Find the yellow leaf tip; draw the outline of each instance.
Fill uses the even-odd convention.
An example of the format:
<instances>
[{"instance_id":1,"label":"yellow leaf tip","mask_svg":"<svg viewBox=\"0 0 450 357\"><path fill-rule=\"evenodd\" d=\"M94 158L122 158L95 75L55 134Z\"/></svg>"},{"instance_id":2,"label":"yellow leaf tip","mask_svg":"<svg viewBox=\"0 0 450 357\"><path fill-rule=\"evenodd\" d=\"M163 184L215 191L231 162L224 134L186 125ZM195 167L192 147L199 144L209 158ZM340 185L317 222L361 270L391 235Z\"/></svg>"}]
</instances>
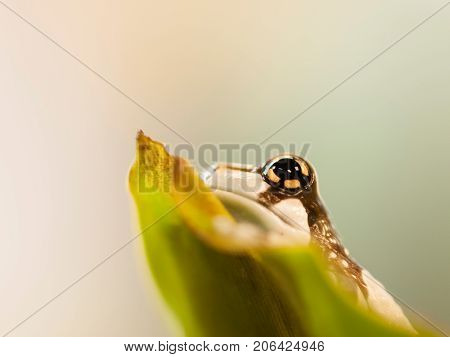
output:
<instances>
[{"instance_id":1,"label":"yellow leaf tip","mask_svg":"<svg viewBox=\"0 0 450 357\"><path fill-rule=\"evenodd\" d=\"M137 132L136 139L137 143L140 144L147 144L151 142L152 142L152 140L148 135L147 137L142 129L141 129Z\"/></svg>"},{"instance_id":2,"label":"yellow leaf tip","mask_svg":"<svg viewBox=\"0 0 450 357\"><path fill-rule=\"evenodd\" d=\"M136 138L136 142L138 147L145 149L149 148L152 146L156 146L162 148L164 152L168 154L168 153L164 144L158 141L154 140L149 136L145 135L144 131L141 128L137 133Z\"/></svg>"}]
</instances>

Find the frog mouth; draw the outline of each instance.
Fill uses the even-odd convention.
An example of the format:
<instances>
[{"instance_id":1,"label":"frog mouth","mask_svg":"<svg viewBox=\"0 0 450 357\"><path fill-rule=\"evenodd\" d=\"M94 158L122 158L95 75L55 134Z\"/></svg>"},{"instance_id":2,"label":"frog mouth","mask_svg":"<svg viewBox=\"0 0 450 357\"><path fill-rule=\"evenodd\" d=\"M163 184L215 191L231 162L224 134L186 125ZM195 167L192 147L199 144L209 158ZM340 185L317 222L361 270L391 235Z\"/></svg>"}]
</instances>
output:
<instances>
[{"instance_id":1,"label":"frog mouth","mask_svg":"<svg viewBox=\"0 0 450 357\"><path fill-rule=\"evenodd\" d=\"M262 204L261 199L263 194L270 192L271 186L264 181L257 168L237 165L224 165L218 164L202 176L207 185L211 188L236 220L238 222L250 223L267 232L274 232L278 234L291 236L298 235L302 237L298 242L301 245L309 243L310 239L308 222L306 213L299 199L289 198L277 204L269 206Z\"/></svg>"},{"instance_id":2,"label":"frog mouth","mask_svg":"<svg viewBox=\"0 0 450 357\"><path fill-rule=\"evenodd\" d=\"M242 165L232 164L234 165L222 164L217 164L219 165L212 166L211 169L202 175L204 180L212 189L231 192L254 201L257 201L258 196L269 189L270 187L262 178L259 172L258 168Z\"/></svg>"}]
</instances>

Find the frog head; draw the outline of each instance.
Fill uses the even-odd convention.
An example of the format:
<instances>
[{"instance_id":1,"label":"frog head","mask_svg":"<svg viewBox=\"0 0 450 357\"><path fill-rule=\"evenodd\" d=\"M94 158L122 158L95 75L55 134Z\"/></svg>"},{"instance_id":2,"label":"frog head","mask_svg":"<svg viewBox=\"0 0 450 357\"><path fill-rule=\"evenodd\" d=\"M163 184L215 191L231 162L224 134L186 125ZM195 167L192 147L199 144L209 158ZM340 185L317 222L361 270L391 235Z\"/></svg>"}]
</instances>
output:
<instances>
[{"instance_id":1,"label":"frog head","mask_svg":"<svg viewBox=\"0 0 450 357\"><path fill-rule=\"evenodd\" d=\"M255 221L265 229L287 234L296 233L302 233L303 238L302 243L309 244L310 230L307 211L299 197L317 192L317 183L315 171L305 159L295 155L285 154L273 158L260 166L254 166L235 164L217 164L204 176L209 185L214 189L220 198L236 217L239 220L246 218ZM245 213L245 217L241 216Z\"/></svg>"}]
</instances>

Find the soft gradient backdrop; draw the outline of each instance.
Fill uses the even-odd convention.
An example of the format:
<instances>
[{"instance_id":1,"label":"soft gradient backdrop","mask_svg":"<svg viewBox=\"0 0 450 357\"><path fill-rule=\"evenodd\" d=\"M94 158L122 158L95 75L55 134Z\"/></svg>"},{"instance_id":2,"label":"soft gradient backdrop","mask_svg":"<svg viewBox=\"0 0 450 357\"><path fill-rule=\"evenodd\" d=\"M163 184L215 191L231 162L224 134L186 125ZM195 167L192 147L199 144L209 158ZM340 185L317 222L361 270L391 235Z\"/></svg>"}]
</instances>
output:
<instances>
[{"instance_id":1,"label":"soft gradient backdrop","mask_svg":"<svg viewBox=\"0 0 450 357\"><path fill-rule=\"evenodd\" d=\"M203 143L258 143L443 5L446 1L387 1L213 1L5 0L7 4L198 147ZM137 233L126 183L127 173L134 156L134 137L138 129L172 145L183 141L0 4L0 333L7 332ZM450 292L450 184L450 5L361 71L301 117L269 140L273 143L311 142L308 156L319 172L321 192L345 243L355 257L393 292L449 332L450 322L448 299ZM139 242L126 248L14 330L12 335L167 335L178 332L150 280Z\"/></svg>"}]
</instances>

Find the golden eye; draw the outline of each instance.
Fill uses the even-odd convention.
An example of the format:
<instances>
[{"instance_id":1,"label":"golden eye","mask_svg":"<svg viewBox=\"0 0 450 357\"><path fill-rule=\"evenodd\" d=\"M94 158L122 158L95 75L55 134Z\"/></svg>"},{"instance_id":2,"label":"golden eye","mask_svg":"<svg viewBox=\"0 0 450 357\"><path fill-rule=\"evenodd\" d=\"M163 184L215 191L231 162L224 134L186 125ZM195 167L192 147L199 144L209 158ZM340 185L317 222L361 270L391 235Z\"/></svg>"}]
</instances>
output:
<instances>
[{"instance_id":1,"label":"golden eye","mask_svg":"<svg viewBox=\"0 0 450 357\"><path fill-rule=\"evenodd\" d=\"M291 195L294 195L305 190L310 190L314 180L313 171L306 161L299 157L291 155L284 156L280 156L268 161L262 168L261 173L264 180L271 186Z\"/></svg>"},{"instance_id":2,"label":"golden eye","mask_svg":"<svg viewBox=\"0 0 450 357\"><path fill-rule=\"evenodd\" d=\"M273 168L270 168L267 175L269 180L275 183L278 183L280 181L280 177L278 177L275 173Z\"/></svg>"}]
</instances>

